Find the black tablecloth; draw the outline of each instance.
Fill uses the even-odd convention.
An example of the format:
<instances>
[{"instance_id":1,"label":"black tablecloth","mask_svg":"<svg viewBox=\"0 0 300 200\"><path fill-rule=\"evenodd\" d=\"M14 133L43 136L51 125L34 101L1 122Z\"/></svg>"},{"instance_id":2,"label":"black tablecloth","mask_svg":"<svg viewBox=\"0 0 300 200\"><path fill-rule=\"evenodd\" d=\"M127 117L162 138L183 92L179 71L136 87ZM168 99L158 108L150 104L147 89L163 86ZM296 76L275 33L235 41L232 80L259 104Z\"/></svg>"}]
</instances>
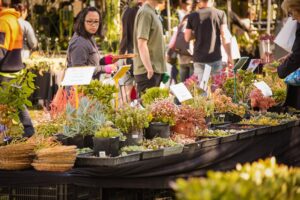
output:
<instances>
[{"instance_id":1,"label":"black tablecloth","mask_svg":"<svg viewBox=\"0 0 300 200\"><path fill-rule=\"evenodd\" d=\"M300 127L298 126L271 133L265 134L216 145L199 149L194 152L188 152L176 155L135 162L113 167L99 167L77 168L65 173L60 173L38 172L33 170L17 171L0 171L0 185L36 185L59 184L75 184L87 186L99 186L105 188L165 188L169 187L169 181L179 177L200 176L204 176L208 170L229 170L234 169L237 163L251 162L263 158L275 156L278 162L286 164L290 166L300 166Z\"/></svg>"}]
</instances>

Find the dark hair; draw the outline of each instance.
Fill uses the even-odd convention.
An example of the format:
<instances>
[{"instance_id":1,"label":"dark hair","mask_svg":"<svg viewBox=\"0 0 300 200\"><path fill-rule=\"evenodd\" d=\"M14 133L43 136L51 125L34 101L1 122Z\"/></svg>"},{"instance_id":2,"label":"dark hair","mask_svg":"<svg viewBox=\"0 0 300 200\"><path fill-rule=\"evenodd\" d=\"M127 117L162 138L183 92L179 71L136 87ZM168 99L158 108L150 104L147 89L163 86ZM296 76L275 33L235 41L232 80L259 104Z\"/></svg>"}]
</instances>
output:
<instances>
[{"instance_id":1,"label":"dark hair","mask_svg":"<svg viewBox=\"0 0 300 200\"><path fill-rule=\"evenodd\" d=\"M97 8L93 7L86 7L77 15L76 20L74 27L74 31L80 36L84 37L85 38L90 38L92 35L86 31L85 26L85 21L86 15L90 12L97 12L99 15L99 27L96 33L96 35L99 35L100 37L101 33L102 19L100 12Z\"/></svg>"},{"instance_id":2,"label":"dark hair","mask_svg":"<svg viewBox=\"0 0 300 200\"><path fill-rule=\"evenodd\" d=\"M10 7L12 2L10 1L12 0L2 0L2 5L1 6L9 8L7 7ZM1 0L0 1L1 3Z\"/></svg>"},{"instance_id":3,"label":"dark hair","mask_svg":"<svg viewBox=\"0 0 300 200\"><path fill-rule=\"evenodd\" d=\"M26 9L27 11L27 5L19 3L17 4L15 4L11 7L15 8L16 11L20 12L20 13L25 11Z\"/></svg>"}]
</instances>

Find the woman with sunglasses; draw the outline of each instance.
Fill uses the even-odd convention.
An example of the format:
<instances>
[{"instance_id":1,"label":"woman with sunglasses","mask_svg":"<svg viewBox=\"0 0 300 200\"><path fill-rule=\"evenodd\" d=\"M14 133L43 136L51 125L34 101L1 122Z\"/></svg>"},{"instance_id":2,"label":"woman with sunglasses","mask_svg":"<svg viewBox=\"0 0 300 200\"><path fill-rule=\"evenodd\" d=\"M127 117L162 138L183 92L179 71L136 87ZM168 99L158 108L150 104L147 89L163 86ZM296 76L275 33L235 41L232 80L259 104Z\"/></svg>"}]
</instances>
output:
<instances>
[{"instance_id":1,"label":"woman with sunglasses","mask_svg":"<svg viewBox=\"0 0 300 200\"><path fill-rule=\"evenodd\" d=\"M284 0L282 4L282 7L285 12L290 13L294 20L297 20L297 25L296 36L292 50L292 53L283 59L281 64L278 68L278 74L280 78L284 78L286 77L293 72L300 68L300 0ZM284 104L285 106L289 106L298 109L300 109L300 86L298 86L288 85L287 92L287 96Z\"/></svg>"},{"instance_id":2,"label":"woman with sunglasses","mask_svg":"<svg viewBox=\"0 0 300 200\"><path fill-rule=\"evenodd\" d=\"M100 74L105 72L109 74L114 70L114 66L109 64L111 64L117 61L113 56L105 56L101 60L97 45L94 38L95 35L100 35L101 29L101 16L99 10L94 7L85 7L78 15L75 23L74 30L74 34L69 43L67 54L67 67L84 66L95 66L96 68L94 75L94 78L98 79Z\"/></svg>"}]
</instances>

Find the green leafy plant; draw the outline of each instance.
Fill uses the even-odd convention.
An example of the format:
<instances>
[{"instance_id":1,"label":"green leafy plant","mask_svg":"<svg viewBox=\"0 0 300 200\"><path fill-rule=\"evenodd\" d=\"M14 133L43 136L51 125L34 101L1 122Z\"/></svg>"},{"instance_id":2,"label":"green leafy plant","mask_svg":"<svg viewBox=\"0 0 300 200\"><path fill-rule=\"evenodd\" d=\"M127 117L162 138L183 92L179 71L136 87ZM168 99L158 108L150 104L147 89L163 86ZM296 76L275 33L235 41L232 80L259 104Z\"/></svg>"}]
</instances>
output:
<instances>
[{"instance_id":1,"label":"green leafy plant","mask_svg":"<svg viewBox=\"0 0 300 200\"><path fill-rule=\"evenodd\" d=\"M212 116L214 112L214 108L215 106L213 101L208 98L204 96L200 96L198 95L191 99L184 102L183 103L183 104L191 106L191 107L196 109L200 109L204 110L205 114L205 116Z\"/></svg>"},{"instance_id":2,"label":"green leafy plant","mask_svg":"<svg viewBox=\"0 0 300 200\"><path fill-rule=\"evenodd\" d=\"M168 98L169 96L169 89L156 87L154 87L146 90L146 91L141 97L143 105L146 106L151 105L155 100Z\"/></svg>"},{"instance_id":3,"label":"green leafy plant","mask_svg":"<svg viewBox=\"0 0 300 200\"><path fill-rule=\"evenodd\" d=\"M121 135L119 130L117 129L115 129L109 126L104 126L106 127L102 127L97 131L96 131L94 136L97 138L110 138L119 137Z\"/></svg>"},{"instance_id":4,"label":"green leafy plant","mask_svg":"<svg viewBox=\"0 0 300 200\"><path fill-rule=\"evenodd\" d=\"M33 92L35 88L34 83L34 79L35 75L32 73L25 70L25 71L11 80L7 82L2 82L0 88L0 124L4 125L8 128L8 134L13 125L19 126L20 120L18 114L18 110L24 110L24 105L28 106L32 106L32 103L28 99Z\"/></svg>"},{"instance_id":5,"label":"green leafy plant","mask_svg":"<svg viewBox=\"0 0 300 200\"><path fill-rule=\"evenodd\" d=\"M143 146L147 149L157 150L160 149L168 147L182 146L182 145L177 143L170 139L166 138L163 138L157 137L151 140L145 140L143 141L143 145L141 146Z\"/></svg>"},{"instance_id":6,"label":"green leafy plant","mask_svg":"<svg viewBox=\"0 0 300 200\"><path fill-rule=\"evenodd\" d=\"M247 103L249 99L249 95L254 86L253 85L254 80L256 80L256 76L254 73L247 71L243 70L239 70L237 74L237 86L236 90L237 92L237 98L238 102ZM234 79L232 78L228 78L225 82L223 87L224 91L227 96L232 97L234 96Z\"/></svg>"},{"instance_id":7,"label":"green leafy plant","mask_svg":"<svg viewBox=\"0 0 300 200\"><path fill-rule=\"evenodd\" d=\"M81 86L79 89L80 92L83 92L83 94L93 99L97 99L104 107L105 111L109 112L112 108L113 106L112 101L114 98L114 94L118 91L115 85L104 84L98 80L92 80L90 84L85 86Z\"/></svg>"},{"instance_id":8,"label":"green leafy plant","mask_svg":"<svg viewBox=\"0 0 300 200\"><path fill-rule=\"evenodd\" d=\"M103 108L101 104L96 100L90 100L86 97L82 97L80 100L78 109L72 107L70 103L67 104L66 111L66 122L64 126L64 135L68 136L69 137L73 137L79 134L84 136L87 135L93 135L98 129L104 125L106 119L103 113Z\"/></svg>"},{"instance_id":9,"label":"green leafy plant","mask_svg":"<svg viewBox=\"0 0 300 200\"><path fill-rule=\"evenodd\" d=\"M60 117L53 120L42 123L37 124L37 126L35 127L35 131L38 135L39 134L46 136L51 136L58 133L62 133L63 131L63 122L66 120L62 117L64 116L60 116Z\"/></svg>"},{"instance_id":10,"label":"green leafy plant","mask_svg":"<svg viewBox=\"0 0 300 200\"><path fill-rule=\"evenodd\" d=\"M148 127L151 120L151 116L148 109L141 109L137 107L134 107L126 106L122 108L118 110L117 110L114 121L117 128L118 128L125 134L130 134L134 132L141 132L143 129Z\"/></svg>"},{"instance_id":11,"label":"green leafy plant","mask_svg":"<svg viewBox=\"0 0 300 200\"><path fill-rule=\"evenodd\" d=\"M253 200L259 199L262 200L280 200L284 199L289 200L296 200L300 198L300 172L299 168L289 168L284 165L277 165L274 157L265 161L261 160L252 164L247 163L243 166L239 164L236 166L236 170L229 172L219 172L209 171L206 178L191 178L187 180L183 179L177 179L175 183L172 184L172 188L176 191L176 198L182 200L192 200L199 199L199 197L204 200L234 199Z\"/></svg>"},{"instance_id":12,"label":"green leafy plant","mask_svg":"<svg viewBox=\"0 0 300 200\"><path fill-rule=\"evenodd\" d=\"M122 148L121 147L121 152L135 152L133 151L137 152L141 151L145 151L148 149L143 146L139 146L135 145L133 146L126 146Z\"/></svg>"},{"instance_id":13,"label":"green leafy plant","mask_svg":"<svg viewBox=\"0 0 300 200\"><path fill-rule=\"evenodd\" d=\"M171 125L175 125L176 119L176 117L178 110L177 106L173 103L166 99L162 100L159 100L154 102L151 107L151 113L153 118L152 121L155 122L160 122L165 123Z\"/></svg>"}]
</instances>

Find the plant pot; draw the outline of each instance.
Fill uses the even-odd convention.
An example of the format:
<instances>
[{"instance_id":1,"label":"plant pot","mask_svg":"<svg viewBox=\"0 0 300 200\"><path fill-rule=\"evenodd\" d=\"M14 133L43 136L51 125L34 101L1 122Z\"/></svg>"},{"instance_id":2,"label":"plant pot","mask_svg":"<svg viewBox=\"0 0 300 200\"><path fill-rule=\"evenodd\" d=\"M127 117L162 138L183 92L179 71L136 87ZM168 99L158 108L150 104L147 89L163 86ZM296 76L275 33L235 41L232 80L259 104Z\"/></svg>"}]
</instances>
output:
<instances>
[{"instance_id":1,"label":"plant pot","mask_svg":"<svg viewBox=\"0 0 300 200\"><path fill-rule=\"evenodd\" d=\"M81 135L77 135L73 137L68 137L67 140L67 144L70 145L76 145L78 149L79 148L84 148L84 137Z\"/></svg>"},{"instance_id":2,"label":"plant pot","mask_svg":"<svg viewBox=\"0 0 300 200\"><path fill-rule=\"evenodd\" d=\"M177 124L173 127L173 131L176 133L181 134L188 136L194 136L195 134L195 128L196 128L194 124L193 123L189 123L179 122L180 123L175 123Z\"/></svg>"},{"instance_id":3,"label":"plant pot","mask_svg":"<svg viewBox=\"0 0 300 200\"><path fill-rule=\"evenodd\" d=\"M170 128L169 124L158 122L151 122L148 128L146 129L145 136L146 139L153 139L154 137L169 138L170 136Z\"/></svg>"},{"instance_id":4,"label":"plant pot","mask_svg":"<svg viewBox=\"0 0 300 200\"><path fill-rule=\"evenodd\" d=\"M142 143L143 137L143 132L141 131L139 132L135 132L128 134L126 134L125 146L129 146L138 145L141 143Z\"/></svg>"},{"instance_id":5,"label":"plant pot","mask_svg":"<svg viewBox=\"0 0 300 200\"><path fill-rule=\"evenodd\" d=\"M88 135L84 136L84 147L94 148L93 147L93 135Z\"/></svg>"},{"instance_id":6,"label":"plant pot","mask_svg":"<svg viewBox=\"0 0 300 200\"><path fill-rule=\"evenodd\" d=\"M99 138L93 137L93 144L94 144L93 148L94 154L95 156L99 156L99 152L101 151L105 152L105 155L113 157L118 156L119 152L119 137L111 138Z\"/></svg>"}]
</instances>

